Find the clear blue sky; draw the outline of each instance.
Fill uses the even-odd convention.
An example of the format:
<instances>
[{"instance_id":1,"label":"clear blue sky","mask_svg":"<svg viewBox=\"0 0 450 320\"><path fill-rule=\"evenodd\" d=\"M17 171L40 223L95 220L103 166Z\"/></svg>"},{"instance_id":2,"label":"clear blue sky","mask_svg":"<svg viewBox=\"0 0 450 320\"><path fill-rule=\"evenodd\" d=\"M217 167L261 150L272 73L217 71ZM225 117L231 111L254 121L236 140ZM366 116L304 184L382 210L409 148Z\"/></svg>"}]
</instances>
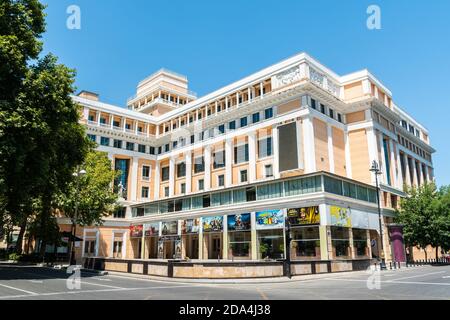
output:
<instances>
[{"instance_id":1,"label":"clear blue sky","mask_svg":"<svg viewBox=\"0 0 450 320\"><path fill-rule=\"evenodd\" d=\"M382 0L310 1L249 1L210 1L86 0L43 0L47 5L47 32L44 37L45 49L59 56L60 61L77 70L77 88L94 91L100 94L102 101L124 106L128 97L134 94L136 85L140 80L162 67L187 75L190 82L190 88L201 96L267 66L304 50L340 75L367 68L393 92L394 101L430 130L432 144L437 150L434 160L438 184L450 184L450 114L450 1L438 0L432 1ZM366 28L366 9L372 3L381 7L382 30L371 30ZM66 29L67 7L74 4L81 8L81 30Z\"/></svg>"}]
</instances>

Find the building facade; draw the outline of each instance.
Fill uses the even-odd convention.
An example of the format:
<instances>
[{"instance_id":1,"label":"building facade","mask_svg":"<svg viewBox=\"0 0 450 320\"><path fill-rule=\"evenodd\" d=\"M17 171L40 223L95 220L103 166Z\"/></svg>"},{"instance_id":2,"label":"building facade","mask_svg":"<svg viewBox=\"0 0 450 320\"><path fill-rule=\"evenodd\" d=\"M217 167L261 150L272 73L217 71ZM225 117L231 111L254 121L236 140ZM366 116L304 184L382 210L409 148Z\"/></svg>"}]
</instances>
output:
<instances>
[{"instance_id":1,"label":"building facade","mask_svg":"<svg viewBox=\"0 0 450 320\"><path fill-rule=\"evenodd\" d=\"M77 248L78 257L103 257L121 259L251 260L284 259L288 251L292 260L315 260L319 261L368 259L381 257L375 174L369 171L373 160L381 164L380 197L383 217L384 253L387 260L404 261L405 253L400 229L392 223L400 197L404 196L404 186L419 185L434 179L429 131L394 103L391 92L367 70L339 76L305 53L301 53L240 80L200 98L189 90L187 77L162 69L138 84L136 95L129 99L125 109L100 102L96 94L83 91L72 99L80 105L89 137L98 144L98 150L106 152L114 165L122 173L114 184L122 207L100 227L80 228L78 236L84 240ZM291 248L286 248L286 222L290 227ZM59 222L64 231L70 231L70 221L63 218Z\"/></svg>"}]
</instances>

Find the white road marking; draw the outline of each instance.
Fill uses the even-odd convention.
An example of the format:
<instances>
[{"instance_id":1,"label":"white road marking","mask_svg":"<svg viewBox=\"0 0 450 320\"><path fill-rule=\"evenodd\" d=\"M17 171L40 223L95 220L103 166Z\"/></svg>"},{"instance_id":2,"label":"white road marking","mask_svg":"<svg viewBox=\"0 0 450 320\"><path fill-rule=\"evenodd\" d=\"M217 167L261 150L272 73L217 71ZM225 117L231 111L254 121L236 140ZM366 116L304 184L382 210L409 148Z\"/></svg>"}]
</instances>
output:
<instances>
[{"instance_id":1,"label":"white road marking","mask_svg":"<svg viewBox=\"0 0 450 320\"><path fill-rule=\"evenodd\" d=\"M126 288L114 286L102 284L93 283L91 282L87 282L83 280L81 280L81 285L85 284L89 285L98 286L109 288L116 289L124 289Z\"/></svg>"},{"instance_id":2,"label":"white road marking","mask_svg":"<svg viewBox=\"0 0 450 320\"><path fill-rule=\"evenodd\" d=\"M422 274L406 277L399 278L397 279L389 280L386 282L391 282L396 281L410 279L412 278L425 277L429 275L437 274L446 273L446 271L438 271L440 272L435 272Z\"/></svg>"},{"instance_id":3,"label":"white road marking","mask_svg":"<svg viewBox=\"0 0 450 320\"><path fill-rule=\"evenodd\" d=\"M444 276L441 278L445 279L450 278L450 276Z\"/></svg>"},{"instance_id":4,"label":"white road marking","mask_svg":"<svg viewBox=\"0 0 450 320\"><path fill-rule=\"evenodd\" d=\"M37 293L30 291L14 287L2 284L0 284L0 286L10 289L26 293L29 295L37 295Z\"/></svg>"},{"instance_id":5,"label":"white road marking","mask_svg":"<svg viewBox=\"0 0 450 320\"><path fill-rule=\"evenodd\" d=\"M28 281L32 283L43 284L43 281L41 280L30 280Z\"/></svg>"},{"instance_id":6,"label":"white road marking","mask_svg":"<svg viewBox=\"0 0 450 320\"><path fill-rule=\"evenodd\" d=\"M405 284L409 284L430 285L435 285L450 286L450 283L444 283L426 282L417 282L399 281L394 281L393 283Z\"/></svg>"}]
</instances>

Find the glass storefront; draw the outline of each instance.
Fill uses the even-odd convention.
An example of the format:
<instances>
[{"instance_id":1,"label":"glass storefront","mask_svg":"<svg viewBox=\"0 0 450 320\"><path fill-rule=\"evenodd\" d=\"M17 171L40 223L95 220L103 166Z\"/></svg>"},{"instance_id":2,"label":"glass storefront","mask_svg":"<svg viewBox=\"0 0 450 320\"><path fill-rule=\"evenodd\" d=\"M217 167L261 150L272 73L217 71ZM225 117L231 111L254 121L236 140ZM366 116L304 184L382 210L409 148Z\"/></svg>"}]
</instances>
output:
<instances>
[{"instance_id":1,"label":"glass storefront","mask_svg":"<svg viewBox=\"0 0 450 320\"><path fill-rule=\"evenodd\" d=\"M242 214L232 215L227 217L228 235L228 259L236 260L243 259L251 259L251 228L250 213Z\"/></svg>"},{"instance_id":2,"label":"glass storefront","mask_svg":"<svg viewBox=\"0 0 450 320\"><path fill-rule=\"evenodd\" d=\"M184 251L183 254L184 258L195 259L199 259L199 239L198 234L200 227L200 219L188 219L182 221L182 227L181 225L182 233L182 247Z\"/></svg>"},{"instance_id":3,"label":"glass storefront","mask_svg":"<svg viewBox=\"0 0 450 320\"><path fill-rule=\"evenodd\" d=\"M146 257L148 259L157 259L158 257L158 250L157 252L158 247L159 227L159 223L151 223L147 224L144 224L145 247Z\"/></svg>"},{"instance_id":4,"label":"glass storefront","mask_svg":"<svg viewBox=\"0 0 450 320\"><path fill-rule=\"evenodd\" d=\"M267 259L284 259L284 244L285 242L283 229L274 229L272 230L263 230L257 231L257 237L258 241L257 246L258 250L258 259L262 260Z\"/></svg>"},{"instance_id":5,"label":"glass storefront","mask_svg":"<svg viewBox=\"0 0 450 320\"><path fill-rule=\"evenodd\" d=\"M333 257L331 258L342 259L351 259L350 242L350 233L349 235L350 230L349 228L341 227L336 227L334 226L330 228L331 230L331 241L332 245Z\"/></svg>"},{"instance_id":6,"label":"glass storefront","mask_svg":"<svg viewBox=\"0 0 450 320\"><path fill-rule=\"evenodd\" d=\"M353 235L353 243L355 255L358 258L364 257L368 257L369 255L368 243L367 238L367 230L361 229L352 229Z\"/></svg>"},{"instance_id":7,"label":"glass storefront","mask_svg":"<svg viewBox=\"0 0 450 320\"><path fill-rule=\"evenodd\" d=\"M205 250L206 248L207 256L206 254L207 259L223 259L223 216L216 216L212 217L204 217L202 225L203 229L203 243Z\"/></svg>"},{"instance_id":8,"label":"glass storefront","mask_svg":"<svg viewBox=\"0 0 450 320\"><path fill-rule=\"evenodd\" d=\"M319 226L303 226L301 227L295 227L291 229L292 240L291 241L291 259L296 260L321 259L320 243L320 239Z\"/></svg>"}]
</instances>

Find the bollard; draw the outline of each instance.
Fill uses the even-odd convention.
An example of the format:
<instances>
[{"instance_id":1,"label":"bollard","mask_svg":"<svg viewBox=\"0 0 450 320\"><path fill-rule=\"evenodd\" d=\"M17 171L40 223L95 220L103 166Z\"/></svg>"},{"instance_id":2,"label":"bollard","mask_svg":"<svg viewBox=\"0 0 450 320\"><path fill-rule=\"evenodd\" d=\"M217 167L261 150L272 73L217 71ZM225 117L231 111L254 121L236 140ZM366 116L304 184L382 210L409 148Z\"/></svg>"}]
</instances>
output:
<instances>
[{"instance_id":1,"label":"bollard","mask_svg":"<svg viewBox=\"0 0 450 320\"><path fill-rule=\"evenodd\" d=\"M398 269L400 269L401 268L401 264L399 260L398 265Z\"/></svg>"},{"instance_id":2,"label":"bollard","mask_svg":"<svg viewBox=\"0 0 450 320\"><path fill-rule=\"evenodd\" d=\"M391 271L392 269L392 264L393 263L389 262L389 267Z\"/></svg>"}]
</instances>

